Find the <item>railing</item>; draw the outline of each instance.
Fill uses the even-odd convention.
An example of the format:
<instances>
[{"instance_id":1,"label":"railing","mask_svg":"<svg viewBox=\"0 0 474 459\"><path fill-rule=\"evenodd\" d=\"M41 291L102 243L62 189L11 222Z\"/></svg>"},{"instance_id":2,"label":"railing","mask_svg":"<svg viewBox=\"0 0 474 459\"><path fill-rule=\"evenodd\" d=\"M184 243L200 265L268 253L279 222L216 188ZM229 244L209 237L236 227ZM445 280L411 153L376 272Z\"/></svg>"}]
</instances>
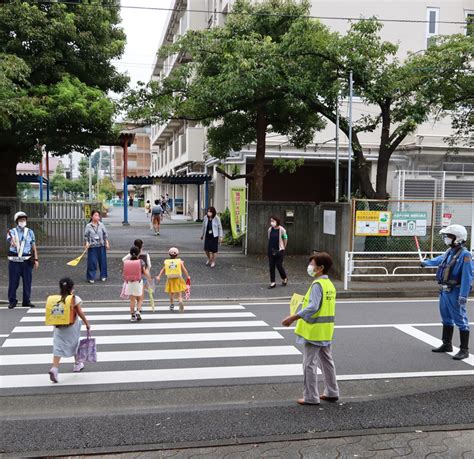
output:
<instances>
[{"instance_id":1,"label":"railing","mask_svg":"<svg viewBox=\"0 0 474 459\"><path fill-rule=\"evenodd\" d=\"M368 277L384 277L388 278L405 277L434 277L435 272L419 273L421 272L414 273L400 272L403 270L420 270L420 261L418 252L355 252L345 251L344 274L344 290L348 289L351 279L355 277L359 278ZM437 256L444 252L421 252L423 258ZM353 271L362 270L375 272L356 273ZM422 269L430 269L428 267ZM411 265L406 264L411 262Z\"/></svg>"}]
</instances>

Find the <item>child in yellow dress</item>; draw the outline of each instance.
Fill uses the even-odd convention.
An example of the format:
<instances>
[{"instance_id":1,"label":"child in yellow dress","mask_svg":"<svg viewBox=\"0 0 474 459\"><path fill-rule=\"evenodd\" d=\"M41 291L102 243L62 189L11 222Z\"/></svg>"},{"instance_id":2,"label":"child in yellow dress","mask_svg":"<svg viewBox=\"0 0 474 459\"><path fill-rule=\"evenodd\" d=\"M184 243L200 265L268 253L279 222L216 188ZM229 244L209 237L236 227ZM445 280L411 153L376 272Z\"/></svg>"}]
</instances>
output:
<instances>
[{"instance_id":1,"label":"child in yellow dress","mask_svg":"<svg viewBox=\"0 0 474 459\"><path fill-rule=\"evenodd\" d=\"M174 311L174 303L175 293L178 297L179 305L179 310L182 314L184 310L183 297L183 292L185 292L187 287L181 273L185 273L187 280L191 280L189 274L182 260L178 258L179 252L177 248L173 247L169 249L169 254L170 258L164 261L164 265L156 279L159 282L163 273L166 275L167 279L165 290L170 296L170 311Z\"/></svg>"}]
</instances>

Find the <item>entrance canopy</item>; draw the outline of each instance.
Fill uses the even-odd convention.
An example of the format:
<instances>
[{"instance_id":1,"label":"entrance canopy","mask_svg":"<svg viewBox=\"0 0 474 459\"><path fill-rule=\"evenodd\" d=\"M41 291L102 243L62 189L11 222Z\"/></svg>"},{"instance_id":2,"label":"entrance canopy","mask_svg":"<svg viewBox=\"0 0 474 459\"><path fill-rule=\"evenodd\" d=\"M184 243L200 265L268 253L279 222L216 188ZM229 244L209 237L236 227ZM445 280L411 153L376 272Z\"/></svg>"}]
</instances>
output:
<instances>
[{"instance_id":1,"label":"entrance canopy","mask_svg":"<svg viewBox=\"0 0 474 459\"><path fill-rule=\"evenodd\" d=\"M196 173L197 174L181 175L174 175L152 176L127 177L127 183L130 185L152 185L158 183L170 184L189 185L201 185L212 180L212 176L206 174L202 174Z\"/></svg>"},{"instance_id":2,"label":"entrance canopy","mask_svg":"<svg viewBox=\"0 0 474 459\"><path fill-rule=\"evenodd\" d=\"M17 174L17 183L48 183L48 180L40 175L36 174Z\"/></svg>"}]
</instances>

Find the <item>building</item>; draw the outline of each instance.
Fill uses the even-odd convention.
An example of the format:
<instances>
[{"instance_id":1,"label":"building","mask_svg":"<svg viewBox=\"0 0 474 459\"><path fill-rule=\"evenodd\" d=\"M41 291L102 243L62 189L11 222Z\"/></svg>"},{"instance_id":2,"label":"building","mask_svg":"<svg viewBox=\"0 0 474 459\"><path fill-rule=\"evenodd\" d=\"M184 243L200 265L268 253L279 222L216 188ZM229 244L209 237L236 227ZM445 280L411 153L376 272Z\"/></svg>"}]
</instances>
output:
<instances>
[{"instance_id":1,"label":"building","mask_svg":"<svg viewBox=\"0 0 474 459\"><path fill-rule=\"evenodd\" d=\"M216 171L217 165L235 173L251 172L255 156L255 145L249 145L222 161L208 156L206 149L206 130L198 124L184 121L170 120L164 124L151 126L150 139L153 158L151 172L157 183L149 190L152 198L167 193L175 202L180 203L179 211L195 218L208 203L222 212L228 205L230 187L245 185L245 180L230 181ZM399 43L398 57L403 60L409 52L418 52L426 49L432 37L438 34L466 33L466 27L460 23L467 19L474 20L474 7L471 0L400 1L312 0L311 15L323 18L353 18L377 16L385 22L381 34L384 40ZM334 125L328 123L325 129L317 134L313 143L304 152L288 145L286 137L271 135L267 137L266 166L268 170L264 186L264 199L283 201L334 201L336 196L335 184L336 134ZM423 124L400 145L391 157L389 180L398 177L400 170L432 170L441 171L453 166L447 156L448 149L444 139L451 131L450 119L444 119ZM173 42L188 31L223 25L227 13L232 7L232 0L175 0L170 11L161 42L160 47ZM208 201L205 193L199 193L199 187L164 183L163 177L197 173L209 175L213 178L208 187ZM372 181L375 182L380 132L376 131L360 135L365 156L372 165ZM174 55L164 59L156 58L152 76L155 80L165 76L183 61L184 56ZM344 134L340 133L340 195L347 195L347 177L348 143ZM305 164L292 174L281 174L271 167L275 158L291 159L305 157ZM462 148L456 158L457 167L465 168L473 162L473 148ZM349 25L347 20L321 19L331 29L344 33ZM359 99L353 98L353 118L356 120L371 109ZM405 195L403 189L397 194L399 187L388 183L388 190L395 197ZM343 113L347 111L347 99L340 105ZM420 21L408 23L395 21L401 19ZM315 184L309 190L308 183Z\"/></svg>"}]
</instances>

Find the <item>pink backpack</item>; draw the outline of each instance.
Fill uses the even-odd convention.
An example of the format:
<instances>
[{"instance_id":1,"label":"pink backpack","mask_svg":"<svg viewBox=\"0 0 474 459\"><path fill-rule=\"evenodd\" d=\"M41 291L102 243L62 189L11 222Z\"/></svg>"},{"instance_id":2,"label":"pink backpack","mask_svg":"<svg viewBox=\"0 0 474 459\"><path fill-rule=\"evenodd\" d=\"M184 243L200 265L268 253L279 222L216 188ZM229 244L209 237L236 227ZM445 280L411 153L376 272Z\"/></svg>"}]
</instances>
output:
<instances>
[{"instance_id":1,"label":"pink backpack","mask_svg":"<svg viewBox=\"0 0 474 459\"><path fill-rule=\"evenodd\" d=\"M123 280L129 282L140 281L142 277L142 267L141 260L125 260L123 268Z\"/></svg>"}]
</instances>

